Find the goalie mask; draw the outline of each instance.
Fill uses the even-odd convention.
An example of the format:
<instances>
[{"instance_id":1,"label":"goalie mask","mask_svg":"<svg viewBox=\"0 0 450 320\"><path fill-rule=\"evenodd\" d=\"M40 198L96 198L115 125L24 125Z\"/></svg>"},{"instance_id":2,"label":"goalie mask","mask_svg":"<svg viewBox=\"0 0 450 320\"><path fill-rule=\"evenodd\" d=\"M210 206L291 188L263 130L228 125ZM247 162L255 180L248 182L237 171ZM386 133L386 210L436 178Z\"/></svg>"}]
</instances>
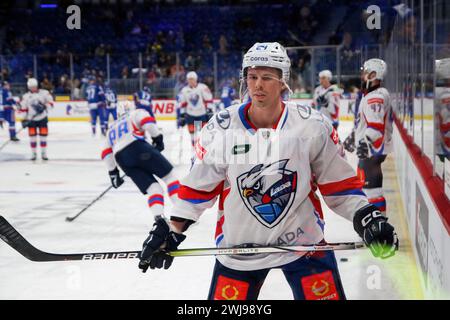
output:
<instances>
[{"instance_id":1,"label":"goalie mask","mask_svg":"<svg viewBox=\"0 0 450 320\"><path fill-rule=\"evenodd\" d=\"M286 88L282 94L283 99L287 100L292 92L288 85L288 82L290 78L290 59L287 54L286 50L283 46L276 42L270 43L255 43L247 52L244 56L240 76L240 95L241 101L248 93L246 81L247 72L248 68L263 67L268 67L277 69L281 71L281 78L280 80Z\"/></svg>"}]
</instances>

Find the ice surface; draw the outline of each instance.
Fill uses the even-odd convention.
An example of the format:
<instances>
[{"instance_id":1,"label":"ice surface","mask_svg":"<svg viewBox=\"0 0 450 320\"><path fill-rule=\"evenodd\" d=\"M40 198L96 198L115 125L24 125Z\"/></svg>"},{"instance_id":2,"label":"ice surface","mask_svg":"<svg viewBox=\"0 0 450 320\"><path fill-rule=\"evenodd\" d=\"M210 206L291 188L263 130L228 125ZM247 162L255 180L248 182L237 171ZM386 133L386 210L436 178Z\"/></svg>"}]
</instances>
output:
<instances>
[{"instance_id":1,"label":"ice surface","mask_svg":"<svg viewBox=\"0 0 450 320\"><path fill-rule=\"evenodd\" d=\"M10 142L0 153L0 214L6 217L16 229L38 248L44 251L58 253L73 253L95 251L139 250L153 222L146 199L128 178L120 190L113 189L72 223L65 222L65 216L73 216L109 186L109 178L100 157L103 138L91 136L88 122L49 122L48 150L49 162L29 161L30 151L28 138L24 131L18 137L22 140L18 143ZM35 263L27 260L0 240L0 299L205 299L208 292L215 257L190 257L176 258L170 270L150 270L144 275L137 267L137 260L58 262ZM347 298L352 299L398 299L417 296L409 292L416 287L397 274L410 260L410 248L390 260L384 261L373 259L368 250L341 251L336 253ZM175 166L176 172L180 178L187 173L190 163L191 147L187 132L176 130L174 121L161 121L157 123L164 131L166 149L164 153ZM216 208L212 208L202 216L200 222L187 232L187 239L180 248L215 246L213 239L215 228ZM359 241L351 223L325 209L326 239L330 241ZM261 292L260 299L292 299L291 291L280 270L271 270ZM352 126L351 122L343 122L338 130L342 140L347 136ZM0 146L7 138L7 130L0 131ZM396 185L385 185L386 192L396 192ZM166 210L170 212L170 202L166 196ZM356 166L356 158L350 154L349 158ZM341 262L339 258L347 258L348 262Z\"/></svg>"}]
</instances>

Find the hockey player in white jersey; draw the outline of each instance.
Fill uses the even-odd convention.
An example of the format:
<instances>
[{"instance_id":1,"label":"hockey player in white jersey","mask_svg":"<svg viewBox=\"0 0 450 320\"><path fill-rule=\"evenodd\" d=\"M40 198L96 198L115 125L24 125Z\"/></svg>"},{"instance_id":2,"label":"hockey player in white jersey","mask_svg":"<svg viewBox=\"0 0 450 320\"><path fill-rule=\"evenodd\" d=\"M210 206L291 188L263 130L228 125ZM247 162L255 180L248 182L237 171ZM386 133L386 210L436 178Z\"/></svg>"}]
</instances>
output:
<instances>
[{"instance_id":1,"label":"hockey player in white jersey","mask_svg":"<svg viewBox=\"0 0 450 320\"><path fill-rule=\"evenodd\" d=\"M450 58L436 60L436 81L435 96L436 124L435 128L436 136L436 153L441 161L444 162L446 158L450 161Z\"/></svg>"},{"instance_id":2,"label":"hockey player in white jersey","mask_svg":"<svg viewBox=\"0 0 450 320\"><path fill-rule=\"evenodd\" d=\"M328 70L324 70L319 73L319 77L320 85L315 89L313 99L312 106L316 109L320 111L325 116L332 121L333 127L337 130L339 123L339 112L340 100L342 96L340 88L336 84L331 84L332 76L332 72Z\"/></svg>"},{"instance_id":3,"label":"hockey player in white jersey","mask_svg":"<svg viewBox=\"0 0 450 320\"><path fill-rule=\"evenodd\" d=\"M37 135L39 135L41 154L42 160L48 160L47 153L48 119L48 108L53 106L53 98L47 90L38 88L38 83L36 79L30 78L27 82L28 92L23 95L21 103L21 111L26 112L22 125L25 129L27 126L30 139L30 144L32 152L31 160L37 160Z\"/></svg>"},{"instance_id":4,"label":"hockey player in white jersey","mask_svg":"<svg viewBox=\"0 0 450 320\"><path fill-rule=\"evenodd\" d=\"M282 96L290 91L287 83L290 73L290 60L284 48L278 43L256 43L244 56L241 75L244 94L247 90L252 101L230 107L216 114L203 129L196 144L196 157L190 172L180 183L179 200L175 205L168 223L162 219L156 222L143 246L139 266L144 272L149 268L169 268L173 260L166 251L175 250L185 238L183 232L219 199L219 212L216 229L216 243L218 247L315 244L324 242L324 222L319 199L315 193L318 187L327 205L335 212L353 222L354 228L376 256L386 258L393 255L399 244L394 229L376 207L370 204L361 189L363 184L352 167L339 153L337 130L319 113L307 106L298 105L294 102L282 101ZM208 299L256 299L270 269L281 268L292 290L295 299L346 299L333 251L319 252L217 256Z\"/></svg>"},{"instance_id":5,"label":"hockey player in white jersey","mask_svg":"<svg viewBox=\"0 0 450 320\"><path fill-rule=\"evenodd\" d=\"M362 73L363 96L359 105L359 112L357 125L355 131L355 139L357 154L359 159L358 166L358 172L360 176L365 182L363 190L366 194L370 203L374 204L382 213L386 214L386 201L383 195L382 184L383 177L381 167L381 165L392 148L392 115L390 95L386 88L382 87L381 81L383 80L387 70L386 64L383 60L374 58L366 61L363 66Z\"/></svg>"},{"instance_id":6,"label":"hockey player in white jersey","mask_svg":"<svg viewBox=\"0 0 450 320\"><path fill-rule=\"evenodd\" d=\"M198 82L198 76L193 70L186 75L188 83L179 93L179 99L181 126L183 126L187 124L189 132L191 136L191 142L194 146L194 137L196 132L208 122L210 113L214 112L213 97L211 92L207 85Z\"/></svg>"},{"instance_id":7,"label":"hockey player in white jersey","mask_svg":"<svg viewBox=\"0 0 450 320\"><path fill-rule=\"evenodd\" d=\"M162 187L155 178L155 176L161 179L165 182L168 194L171 199L176 198L179 187L179 183L173 172L173 167L165 157L160 152L164 149L163 136L156 124L155 118L149 114L146 110L137 109L127 113L124 109L128 105L122 105L118 107L121 117L110 126L107 132L105 144L101 157L106 164L113 187L116 188L120 187L124 181L121 177L118 166L130 177L142 193L148 195L148 206L156 220L164 214L164 191ZM146 140L146 133L152 138L152 144L149 144Z\"/></svg>"}]
</instances>

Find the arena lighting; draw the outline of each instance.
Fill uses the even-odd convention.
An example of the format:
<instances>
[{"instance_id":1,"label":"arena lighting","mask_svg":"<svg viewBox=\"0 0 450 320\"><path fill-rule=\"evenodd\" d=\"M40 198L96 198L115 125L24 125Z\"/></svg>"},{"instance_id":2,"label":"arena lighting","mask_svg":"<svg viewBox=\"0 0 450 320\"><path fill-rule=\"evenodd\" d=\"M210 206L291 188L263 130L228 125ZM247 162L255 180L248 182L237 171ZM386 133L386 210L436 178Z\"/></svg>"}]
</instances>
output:
<instances>
[{"instance_id":1,"label":"arena lighting","mask_svg":"<svg viewBox=\"0 0 450 320\"><path fill-rule=\"evenodd\" d=\"M45 9L53 9L58 7L58 5L56 4L40 4L40 8Z\"/></svg>"}]
</instances>

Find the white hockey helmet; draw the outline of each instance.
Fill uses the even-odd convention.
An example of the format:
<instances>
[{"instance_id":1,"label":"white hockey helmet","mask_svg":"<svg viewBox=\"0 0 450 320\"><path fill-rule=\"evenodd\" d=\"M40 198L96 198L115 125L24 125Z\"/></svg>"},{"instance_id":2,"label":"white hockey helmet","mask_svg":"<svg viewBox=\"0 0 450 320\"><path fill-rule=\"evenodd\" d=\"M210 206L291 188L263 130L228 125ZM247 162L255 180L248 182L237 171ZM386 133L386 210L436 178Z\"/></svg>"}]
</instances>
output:
<instances>
[{"instance_id":1,"label":"white hockey helmet","mask_svg":"<svg viewBox=\"0 0 450 320\"><path fill-rule=\"evenodd\" d=\"M198 76L196 72L195 71L191 71L187 73L186 78L187 79L194 79L196 81L198 80Z\"/></svg>"},{"instance_id":2,"label":"white hockey helmet","mask_svg":"<svg viewBox=\"0 0 450 320\"><path fill-rule=\"evenodd\" d=\"M376 75L374 79L383 80L386 74L387 70L387 66L384 60L376 58L372 58L364 62L362 70L364 71L362 72L366 72L369 74L374 71Z\"/></svg>"},{"instance_id":3,"label":"white hockey helmet","mask_svg":"<svg viewBox=\"0 0 450 320\"><path fill-rule=\"evenodd\" d=\"M291 64L289 56L288 56L285 48L277 42L260 43L258 42L251 47L244 56L241 71L241 98L243 95L242 87L246 86L245 81L247 68L262 67L269 67L277 69L282 72L282 80L290 93L291 91L288 85L290 77L290 68Z\"/></svg>"},{"instance_id":4,"label":"white hockey helmet","mask_svg":"<svg viewBox=\"0 0 450 320\"><path fill-rule=\"evenodd\" d=\"M332 77L332 72L329 70L321 70L323 71L319 72L319 78L325 77L326 78L331 81Z\"/></svg>"},{"instance_id":5,"label":"white hockey helmet","mask_svg":"<svg viewBox=\"0 0 450 320\"><path fill-rule=\"evenodd\" d=\"M30 91L33 87L33 89L38 88L38 81L34 78L29 78L27 82L27 86Z\"/></svg>"},{"instance_id":6,"label":"white hockey helmet","mask_svg":"<svg viewBox=\"0 0 450 320\"><path fill-rule=\"evenodd\" d=\"M127 114L133 110L134 108L134 103L128 100L124 100L126 101L119 101L117 105L117 113L119 117L121 117Z\"/></svg>"},{"instance_id":7,"label":"white hockey helmet","mask_svg":"<svg viewBox=\"0 0 450 320\"><path fill-rule=\"evenodd\" d=\"M446 79L450 79L450 58L443 58L445 59L436 60L436 66L435 64L436 70L436 78L439 80Z\"/></svg>"}]
</instances>

